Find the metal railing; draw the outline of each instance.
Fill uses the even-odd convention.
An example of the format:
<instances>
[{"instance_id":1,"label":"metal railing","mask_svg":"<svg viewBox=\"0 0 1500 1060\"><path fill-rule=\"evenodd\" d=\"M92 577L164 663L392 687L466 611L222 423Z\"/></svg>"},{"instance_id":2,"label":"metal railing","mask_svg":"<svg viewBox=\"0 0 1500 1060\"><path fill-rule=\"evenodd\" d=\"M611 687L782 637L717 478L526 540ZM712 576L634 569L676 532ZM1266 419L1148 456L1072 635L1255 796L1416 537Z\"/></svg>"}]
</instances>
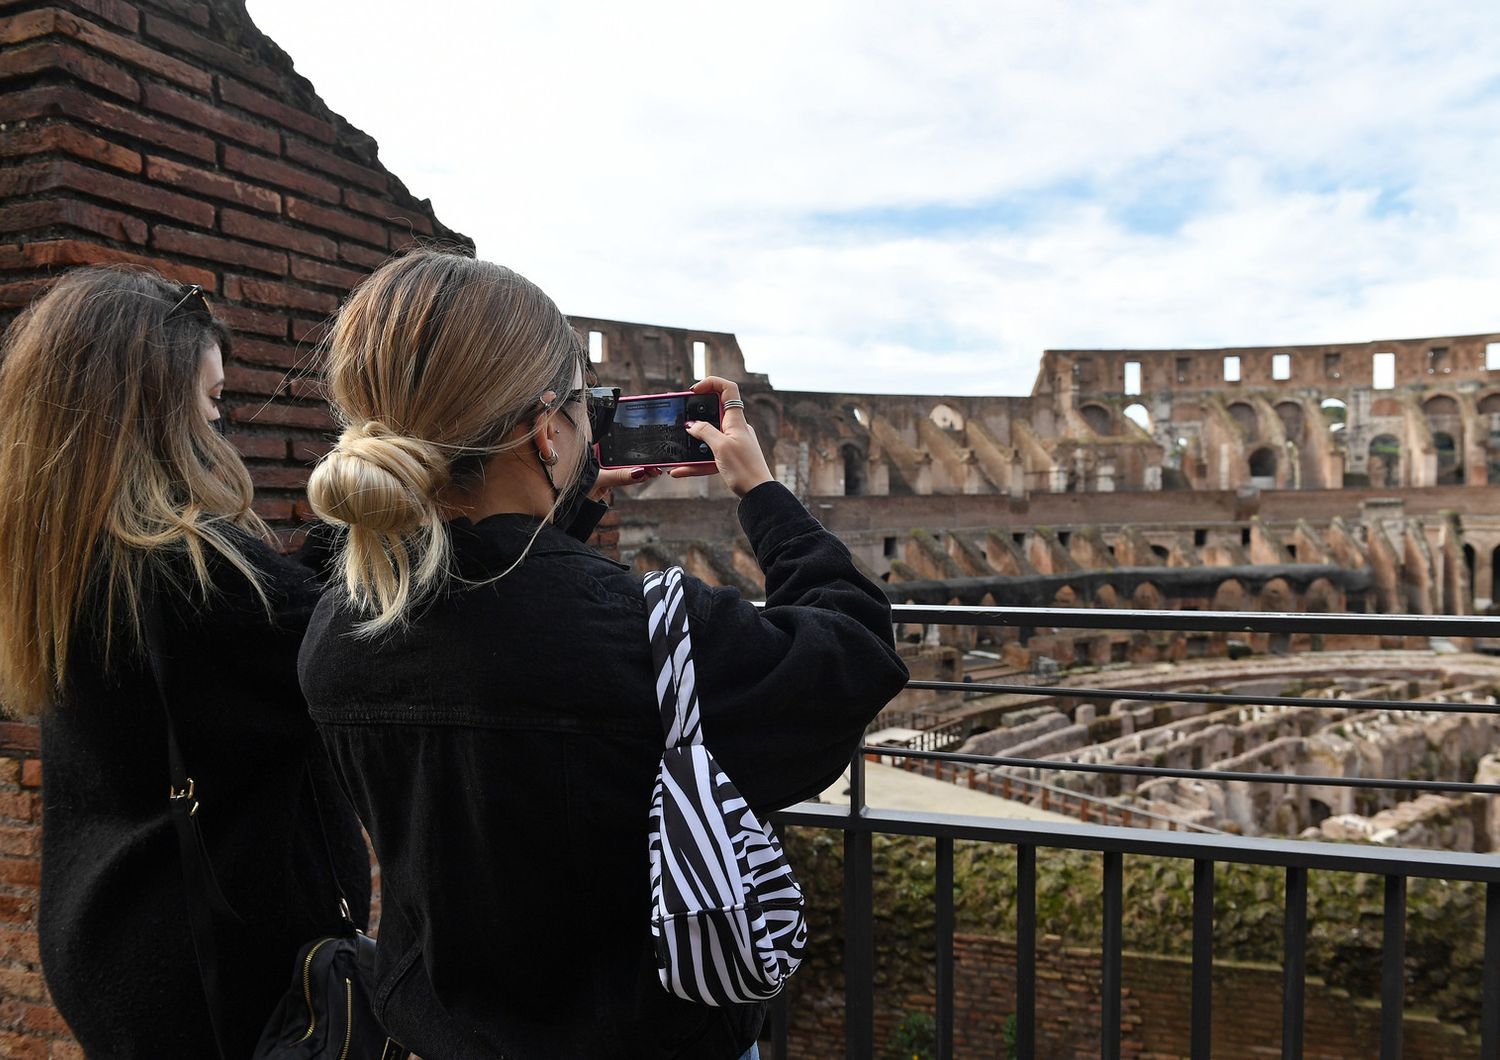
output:
<instances>
[{"instance_id":1,"label":"metal railing","mask_svg":"<svg viewBox=\"0 0 1500 1060\"><path fill-rule=\"evenodd\" d=\"M1036 1057L1036 862L1038 848L1098 851L1103 861L1100 1057L1117 1060L1121 1052L1124 855L1187 859L1193 863L1189 1038L1193 1060L1209 1058L1212 1026L1213 902L1216 864L1274 866L1285 870L1281 1056L1297 1060L1303 1055L1308 870L1379 874L1384 880L1380 1036L1381 1060L1399 1059L1402 1048L1407 881L1416 877L1485 883L1485 904L1480 1031L1482 1056L1500 1056L1500 857L1481 854L1085 824L1047 822L882 809L867 805L864 767L866 754L1051 771L1498 795L1500 785L1403 778L1304 775L1035 759L871 746L862 748L850 765L849 807L805 803L774 815L777 826L842 830L844 838L844 935L845 1051L850 1060L875 1056L873 836L881 834L935 839L935 1033L938 1060L952 1058L954 1045L954 842L977 841L1015 846L1017 862L1015 1045L1022 1060ZM1500 618L1437 616L1066 609L897 605L895 623L1126 630L1472 637L1500 637ZM1498 705L978 683L911 681L909 688L1118 700L1193 702L1219 706L1256 705L1365 710L1500 714ZM785 994L772 1005L772 1057L785 1059L790 1015Z\"/></svg>"}]
</instances>

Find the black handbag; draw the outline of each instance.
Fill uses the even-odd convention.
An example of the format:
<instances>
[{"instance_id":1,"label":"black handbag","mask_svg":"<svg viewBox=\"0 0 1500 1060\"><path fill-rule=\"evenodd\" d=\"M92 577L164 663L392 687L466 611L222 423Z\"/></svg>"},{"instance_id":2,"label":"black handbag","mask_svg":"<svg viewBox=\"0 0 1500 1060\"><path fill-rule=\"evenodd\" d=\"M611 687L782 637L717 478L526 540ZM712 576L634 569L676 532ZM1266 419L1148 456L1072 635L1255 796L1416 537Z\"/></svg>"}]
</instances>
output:
<instances>
[{"instance_id":1,"label":"black handbag","mask_svg":"<svg viewBox=\"0 0 1500 1060\"><path fill-rule=\"evenodd\" d=\"M405 1060L411 1054L387 1034L375 1017L372 1006L376 942L357 929L341 887L315 789L309 788L347 933L313 939L302 947L292 967L292 983L270 1016L250 1060ZM179 843L191 936L220 1060L240 1060L223 1040L222 999L213 924L214 913L243 928L244 922L224 896L211 863L199 824L200 803L196 783L185 765L170 710L161 651L160 611L153 591L147 590L143 627L145 648L165 716L170 774L169 804Z\"/></svg>"}]
</instances>

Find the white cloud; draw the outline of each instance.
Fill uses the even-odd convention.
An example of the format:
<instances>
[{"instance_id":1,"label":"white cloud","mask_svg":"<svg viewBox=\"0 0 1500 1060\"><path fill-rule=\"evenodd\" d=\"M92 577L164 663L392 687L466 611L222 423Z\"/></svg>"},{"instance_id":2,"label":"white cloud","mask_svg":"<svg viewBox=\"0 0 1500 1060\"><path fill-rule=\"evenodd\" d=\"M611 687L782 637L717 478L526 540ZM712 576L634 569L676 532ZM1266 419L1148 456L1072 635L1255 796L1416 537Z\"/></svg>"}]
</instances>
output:
<instances>
[{"instance_id":1,"label":"white cloud","mask_svg":"<svg viewBox=\"0 0 1500 1060\"><path fill-rule=\"evenodd\" d=\"M583 4L509 5L430 0L420 9L390 0L250 0L256 21L287 50L333 108L380 140L384 162L487 255L531 275L569 312L739 332L749 366L785 389L1027 393L1043 347L1232 345L1474 332L1500 328L1494 293L1500 274L1500 96L1491 59L1500 43L1500 7L1461 3L952 3ZM932 207L950 211L944 224L923 223Z\"/></svg>"}]
</instances>

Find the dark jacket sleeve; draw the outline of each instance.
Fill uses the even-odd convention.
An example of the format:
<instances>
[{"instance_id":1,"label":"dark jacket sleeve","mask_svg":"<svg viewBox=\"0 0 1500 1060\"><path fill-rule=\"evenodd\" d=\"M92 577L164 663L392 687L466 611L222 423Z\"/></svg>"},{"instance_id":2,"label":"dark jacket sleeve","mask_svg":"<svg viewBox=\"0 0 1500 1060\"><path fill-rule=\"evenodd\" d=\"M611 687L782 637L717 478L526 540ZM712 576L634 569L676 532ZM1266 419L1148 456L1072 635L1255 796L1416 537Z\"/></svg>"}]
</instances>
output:
<instances>
[{"instance_id":1,"label":"dark jacket sleeve","mask_svg":"<svg viewBox=\"0 0 1500 1060\"><path fill-rule=\"evenodd\" d=\"M890 606L883 591L858 571L845 545L823 528L781 484L768 482L749 493L740 506L740 519L766 577L767 604L761 610L742 599L737 591L688 580L689 611L705 743L747 800L758 810L781 808L818 793L834 782L851 758L869 722L904 687L908 674L893 645Z\"/></svg>"}]
</instances>

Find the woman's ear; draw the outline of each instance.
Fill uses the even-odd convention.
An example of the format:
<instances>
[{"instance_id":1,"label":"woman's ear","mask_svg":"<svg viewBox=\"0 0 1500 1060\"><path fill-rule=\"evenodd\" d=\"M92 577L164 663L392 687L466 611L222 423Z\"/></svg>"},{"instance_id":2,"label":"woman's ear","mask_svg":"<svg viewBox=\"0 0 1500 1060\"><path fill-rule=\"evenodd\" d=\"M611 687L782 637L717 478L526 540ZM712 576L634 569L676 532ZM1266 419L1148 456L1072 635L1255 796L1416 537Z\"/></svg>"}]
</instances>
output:
<instances>
[{"instance_id":1,"label":"woman's ear","mask_svg":"<svg viewBox=\"0 0 1500 1060\"><path fill-rule=\"evenodd\" d=\"M554 425L557 412L556 408L546 408L536 416L531 428L531 435L534 448L541 457L544 463L551 464L557 460L557 451L554 443L558 431ZM543 395L543 401L549 404L556 399L555 392L549 391Z\"/></svg>"}]
</instances>

